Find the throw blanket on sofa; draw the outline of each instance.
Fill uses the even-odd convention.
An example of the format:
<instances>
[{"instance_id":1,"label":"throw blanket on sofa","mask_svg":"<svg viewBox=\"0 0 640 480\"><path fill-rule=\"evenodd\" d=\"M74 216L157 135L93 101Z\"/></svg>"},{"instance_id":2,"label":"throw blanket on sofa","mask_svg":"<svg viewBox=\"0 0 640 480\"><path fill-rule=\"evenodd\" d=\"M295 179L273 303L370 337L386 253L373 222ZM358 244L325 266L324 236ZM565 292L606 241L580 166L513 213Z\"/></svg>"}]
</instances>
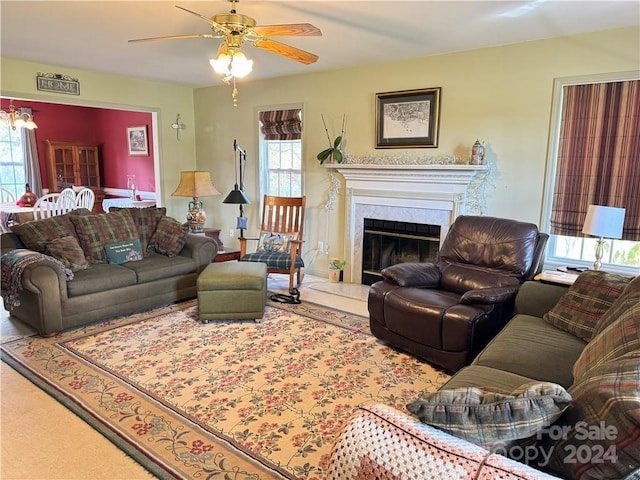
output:
<instances>
[{"instance_id":1,"label":"throw blanket on sofa","mask_svg":"<svg viewBox=\"0 0 640 480\"><path fill-rule=\"evenodd\" d=\"M62 262L53 257L27 249L16 249L1 255L0 262L1 295L3 299L5 309L10 311L20 305L19 293L22 289L22 274L25 268L32 264L45 260L55 263L61 268L67 280L72 280L74 276L73 272L68 268L64 266Z\"/></svg>"}]
</instances>

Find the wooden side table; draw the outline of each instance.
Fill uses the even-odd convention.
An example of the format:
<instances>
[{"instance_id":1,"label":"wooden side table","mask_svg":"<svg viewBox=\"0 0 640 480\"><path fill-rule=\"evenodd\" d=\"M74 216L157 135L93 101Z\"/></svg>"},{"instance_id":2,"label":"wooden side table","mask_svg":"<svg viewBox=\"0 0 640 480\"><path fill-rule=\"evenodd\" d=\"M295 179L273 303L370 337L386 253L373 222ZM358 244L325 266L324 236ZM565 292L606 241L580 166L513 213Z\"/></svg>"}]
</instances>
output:
<instances>
[{"instance_id":1,"label":"wooden side table","mask_svg":"<svg viewBox=\"0 0 640 480\"><path fill-rule=\"evenodd\" d=\"M224 251L224 246L222 241L220 238L220 229L206 228L203 229L205 236L206 236L213 239L217 244L218 246L218 250L219 252Z\"/></svg>"},{"instance_id":2,"label":"wooden side table","mask_svg":"<svg viewBox=\"0 0 640 480\"><path fill-rule=\"evenodd\" d=\"M213 261L215 263L231 261L235 261L239 260L240 256L240 250L225 250L223 243L220 238L220 229L208 228L204 228L204 232L205 236L213 239L217 243L218 247L218 251Z\"/></svg>"},{"instance_id":3,"label":"wooden side table","mask_svg":"<svg viewBox=\"0 0 640 480\"><path fill-rule=\"evenodd\" d=\"M569 286L573 284L578 276L578 274L562 272L558 271L546 270L535 276L535 280L544 282Z\"/></svg>"},{"instance_id":4,"label":"wooden side table","mask_svg":"<svg viewBox=\"0 0 640 480\"><path fill-rule=\"evenodd\" d=\"M231 261L235 261L239 260L240 256L240 250L219 250L213 260L214 263L224 262Z\"/></svg>"}]
</instances>

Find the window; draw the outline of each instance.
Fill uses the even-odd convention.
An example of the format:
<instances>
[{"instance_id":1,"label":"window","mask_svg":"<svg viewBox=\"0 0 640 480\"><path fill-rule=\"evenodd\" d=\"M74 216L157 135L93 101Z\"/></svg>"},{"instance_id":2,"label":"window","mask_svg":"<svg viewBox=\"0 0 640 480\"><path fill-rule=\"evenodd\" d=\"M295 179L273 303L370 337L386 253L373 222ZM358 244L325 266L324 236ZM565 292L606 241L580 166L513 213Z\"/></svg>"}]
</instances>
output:
<instances>
[{"instance_id":1,"label":"window","mask_svg":"<svg viewBox=\"0 0 640 480\"><path fill-rule=\"evenodd\" d=\"M564 265L591 267L595 258L596 238L581 235L581 229L588 204L623 206L627 209L623 240L609 239L604 243L603 270L637 274L640 266L639 210L637 199L640 170L637 166L640 144L637 133L640 120L637 107L639 82L637 73L561 79L555 81L550 143L542 224L551 232L547 252L546 265L553 267Z\"/></svg>"},{"instance_id":2,"label":"window","mask_svg":"<svg viewBox=\"0 0 640 480\"><path fill-rule=\"evenodd\" d=\"M26 177L26 169L23 145L23 137L20 129L14 130L9 125L0 125L0 186L12 193L16 199L19 199L25 191Z\"/></svg>"},{"instance_id":3,"label":"window","mask_svg":"<svg viewBox=\"0 0 640 480\"><path fill-rule=\"evenodd\" d=\"M301 140L265 140L267 153L267 188L265 194L276 196L283 196L296 197L301 196L302 187L301 176L302 178L301 165Z\"/></svg>"},{"instance_id":4,"label":"window","mask_svg":"<svg viewBox=\"0 0 640 480\"><path fill-rule=\"evenodd\" d=\"M260 144L259 155L261 187L261 195L286 196L294 197L302 196L302 147L301 132L302 126L301 119L302 109L296 108L283 110L269 110L260 112Z\"/></svg>"}]
</instances>

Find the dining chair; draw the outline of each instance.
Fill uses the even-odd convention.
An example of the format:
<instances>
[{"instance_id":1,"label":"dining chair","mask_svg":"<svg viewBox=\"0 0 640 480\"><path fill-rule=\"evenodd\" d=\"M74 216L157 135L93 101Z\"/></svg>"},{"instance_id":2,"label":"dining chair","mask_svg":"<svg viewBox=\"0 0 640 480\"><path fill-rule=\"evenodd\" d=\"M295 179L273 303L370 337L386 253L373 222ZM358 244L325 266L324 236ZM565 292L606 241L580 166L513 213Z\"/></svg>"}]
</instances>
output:
<instances>
[{"instance_id":1,"label":"dining chair","mask_svg":"<svg viewBox=\"0 0 640 480\"><path fill-rule=\"evenodd\" d=\"M85 187L80 190L76 195L75 202L77 208L85 208L92 212L94 206L95 200L95 194L93 190Z\"/></svg>"},{"instance_id":2,"label":"dining chair","mask_svg":"<svg viewBox=\"0 0 640 480\"><path fill-rule=\"evenodd\" d=\"M6 203L15 202L16 200L14 194L10 191L4 188L0 187L0 200L2 203Z\"/></svg>"},{"instance_id":3,"label":"dining chair","mask_svg":"<svg viewBox=\"0 0 640 480\"><path fill-rule=\"evenodd\" d=\"M76 193L74 189L70 187L68 187L61 190L60 193L61 196L65 196L72 200L75 205L76 199Z\"/></svg>"},{"instance_id":4,"label":"dining chair","mask_svg":"<svg viewBox=\"0 0 640 480\"><path fill-rule=\"evenodd\" d=\"M72 199L70 195L61 193L52 193L44 195L37 200L33 208L33 212L34 220L44 219L63 214L76 209L75 197L75 193Z\"/></svg>"}]
</instances>

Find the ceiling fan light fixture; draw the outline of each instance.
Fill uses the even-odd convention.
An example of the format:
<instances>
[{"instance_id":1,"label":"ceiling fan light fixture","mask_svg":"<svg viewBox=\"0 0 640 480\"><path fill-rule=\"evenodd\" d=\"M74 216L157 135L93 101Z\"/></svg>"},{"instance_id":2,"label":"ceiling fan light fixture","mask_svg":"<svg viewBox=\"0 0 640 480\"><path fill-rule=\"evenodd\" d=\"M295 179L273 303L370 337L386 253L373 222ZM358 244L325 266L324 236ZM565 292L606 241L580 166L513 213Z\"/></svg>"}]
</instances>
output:
<instances>
[{"instance_id":1,"label":"ceiling fan light fixture","mask_svg":"<svg viewBox=\"0 0 640 480\"><path fill-rule=\"evenodd\" d=\"M253 64L253 60L247 59L243 52L239 51L232 52L230 50L229 53L220 53L217 58L210 60L210 63L216 73L235 78L242 78L249 74L252 70Z\"/></svg>"},{"instance_id":2,"label":"ceiling fan light fixture","mask_svg":"<svg viewBox=\"0 0 640 480\"><path fill-rule=\"evenodd\" d=\"M210 63L212 67L217 74L225 74L225 75L229 73L229 66L231 62L231 58L226 54L222 53L216 58L210 59Z\"/></svg>"},{"instance_id":3,"label":"ceiling fan light fixture","mask_svg":"<svg viewBox=\"0 0 640 480\"><path fill-rule=\"evenodd\" d=\"M252 70L253 64L253 60L249 60L240 50L234 54L229 67L230 74L237 78L242 78L249 74Z\"/></svg>"}]
</instances>

